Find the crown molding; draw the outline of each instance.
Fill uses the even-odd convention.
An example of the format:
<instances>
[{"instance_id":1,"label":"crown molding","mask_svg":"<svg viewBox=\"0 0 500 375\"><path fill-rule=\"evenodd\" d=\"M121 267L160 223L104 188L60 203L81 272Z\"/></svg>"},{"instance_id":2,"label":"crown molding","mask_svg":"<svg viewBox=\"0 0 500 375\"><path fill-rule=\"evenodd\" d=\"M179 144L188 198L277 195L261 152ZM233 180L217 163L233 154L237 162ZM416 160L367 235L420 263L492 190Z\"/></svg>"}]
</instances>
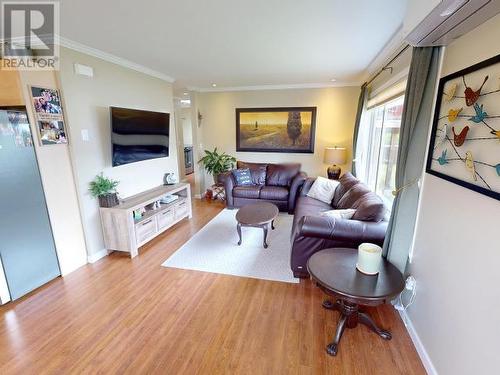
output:
<instances>
[{"instance_id":1,"label":"crown molding","mask_svg":"<svg viewBox=\"0 0 500 375\"><path fill-rule=\"evenodd\" d=\"M136 71L162 80L171 83L175 82L175 79L167 75L144 66L130 61L117 56L80 43L61 36L59 38L60 46L79 52L92 56L123 67L131 69Z\"/></svg>"},{"instance_id":2,"label":"crown molding","mask_svg":"<svg viewBox=\"0 0 500 375\"><path fill-rule=\"evenodd\" d=\"M362 84L359 82L333 82L331 83L315 83L293 84L264 85L245 86L225 87L212 87L208 88L188 86L187 89L191 91L202 92L200 93L211 92L219 92L242 91L249 91L272 90L304 89L324 88L341 87L346 87L359 86Z\"/></svg>"}]
</instances>

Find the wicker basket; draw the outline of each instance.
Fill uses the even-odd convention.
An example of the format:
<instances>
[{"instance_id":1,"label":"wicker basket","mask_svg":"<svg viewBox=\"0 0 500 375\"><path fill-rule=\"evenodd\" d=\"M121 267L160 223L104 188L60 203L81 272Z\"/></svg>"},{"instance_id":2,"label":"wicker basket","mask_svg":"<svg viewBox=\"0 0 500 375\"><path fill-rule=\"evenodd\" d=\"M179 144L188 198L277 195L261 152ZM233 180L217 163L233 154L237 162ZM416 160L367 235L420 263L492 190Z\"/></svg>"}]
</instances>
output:
<instances>
[{"instance_id":1,"label":"wicker basket","mask_svg":"<svg viewBox=\"0 0 500 375\"><path fill-rule=\"evenodd\" d=\"M100 206L101 207L109 208L115 206L119 204L119 201L116 193L112 193L104 195L98 197Z\"/></svg>"}]
</instances>

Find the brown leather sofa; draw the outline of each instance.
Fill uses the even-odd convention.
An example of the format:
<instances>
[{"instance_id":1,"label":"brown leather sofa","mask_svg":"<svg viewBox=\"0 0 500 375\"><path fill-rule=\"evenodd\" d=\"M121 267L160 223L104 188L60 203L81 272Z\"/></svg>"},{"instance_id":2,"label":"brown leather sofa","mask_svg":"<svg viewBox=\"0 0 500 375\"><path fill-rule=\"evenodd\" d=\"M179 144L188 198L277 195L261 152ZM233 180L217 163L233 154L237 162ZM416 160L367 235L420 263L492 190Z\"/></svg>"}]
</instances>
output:
<instances>
[{"instance_id":1,"label":"brown leather sofa","mask_svg":"<svg viewBox=\"0 0 500 375\"><path fill-rule=\"evenodd\" d=\"M307 261L313 254L322 249L336 247L357 248L362 242L370 242L382 246L383 244L388 223L384 219L386 209L380 197L379 197L350 173L346 173L340 179L331 204L308 197L307 194L315 179L309 178L304 183L296 203L295 212L292 229L291 267L295 277L305 278L309 276L307 269ZM352 219L337 219L325 216L320 216L320 212L335 209L345 209L353 207L356 211Z\"/></svg>"},{"instance_id":2,"label":"brown leather sofa","mask_svg":"<svg viewBox=\"0 0 500 375\"><path fill-rule=\"evenodd\" d=\"M241 186L237 186L232 171L226 172L223 177L226 194L226 203L228 208L236 208L253 202L262 201L270 202L276 205L280 211L286 211L291 214L294 212L296 200L301 187L307 177L305 173L300 171L301 165L297 163L283 164L259 163L252 163L237 161L237 168L249 168L251 175L253 185Z\"/></svg>"}]
</instances>

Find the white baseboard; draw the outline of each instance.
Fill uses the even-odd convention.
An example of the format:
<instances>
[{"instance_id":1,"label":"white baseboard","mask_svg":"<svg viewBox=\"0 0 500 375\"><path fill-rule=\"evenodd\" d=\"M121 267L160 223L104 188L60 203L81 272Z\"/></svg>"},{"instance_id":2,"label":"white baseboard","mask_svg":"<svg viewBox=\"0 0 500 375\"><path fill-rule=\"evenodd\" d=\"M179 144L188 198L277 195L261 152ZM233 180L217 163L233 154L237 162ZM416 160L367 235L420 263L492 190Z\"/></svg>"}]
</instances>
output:
<instances>
[{"instance_id":1,"label":"white baseboard","mask_svg":"<svg viewBox=\"0 0 500 375\"><path fill-rule=\"evenodd\" d=\"M416 349L423 364L426 370L427 374L432 375L439 375L433 364L415 329L411 320L408 315L406 311L398 311L401 317Z\"/></svg>"},{"instance_id":2,"label":"white baseboard","mask_svg":"<svg viewBox=\"0 0 500 375\"><path fill-rule=\"evenodd\" d=\"M194 197L196 199L202 199L202 198L201 194L195 194Z\"/></svg>"},{"instance_id":3,"label":"white baseboard","mask_svg":"<svg viewBox=\"0 0 500 375\"><path fill-rule=\"evenodd\" d=\"M108 255L108 253L107 249L102 249L102 250L94 254L90 255L88 255L87 259L89 263L94 263L98 261L100 259Z\"/></svg>"}]
</instances>

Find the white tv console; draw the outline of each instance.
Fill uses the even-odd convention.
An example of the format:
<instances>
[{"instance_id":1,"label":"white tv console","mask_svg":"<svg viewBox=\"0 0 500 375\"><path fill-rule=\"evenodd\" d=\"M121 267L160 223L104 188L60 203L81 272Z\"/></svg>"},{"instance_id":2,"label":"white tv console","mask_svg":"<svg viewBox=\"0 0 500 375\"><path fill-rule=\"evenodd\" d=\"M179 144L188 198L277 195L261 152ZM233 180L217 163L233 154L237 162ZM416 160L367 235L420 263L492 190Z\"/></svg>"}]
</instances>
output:
<instances>
[{"instance_id":1,"label":"white tv console","mask_svg":"<svg viewBox=\"0 0 500 375\"><path fill-rule=\"evenodd\" d=\"M101 221L106 249L110 251L117 251L128 252L132 258L138 255L138 248L154 238L183 219L192 217L191 194L190 185L186 183L179 183L172 185L160 186L122 200L119 205L109 208L100 208ZM154 210L145 207L159 200L165 196L174 194L180 196L176 201L166 204L162 204ZM144 207L146 210L141 219L134 219L133 212Z\"/></svg>"}]
</instances>

